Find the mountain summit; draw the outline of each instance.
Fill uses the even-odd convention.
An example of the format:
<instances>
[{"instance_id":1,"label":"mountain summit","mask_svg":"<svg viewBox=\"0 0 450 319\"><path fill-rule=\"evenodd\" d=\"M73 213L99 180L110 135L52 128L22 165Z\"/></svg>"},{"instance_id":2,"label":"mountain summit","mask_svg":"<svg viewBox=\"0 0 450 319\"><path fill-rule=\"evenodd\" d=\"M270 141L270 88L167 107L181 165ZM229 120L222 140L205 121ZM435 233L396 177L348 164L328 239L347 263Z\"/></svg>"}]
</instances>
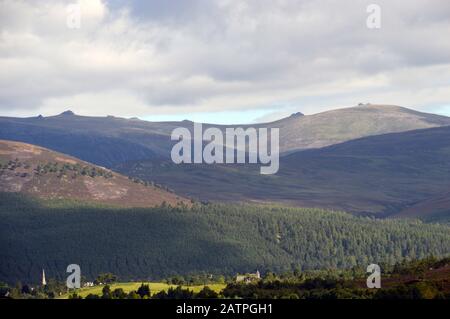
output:
<instances>
[{"instance_id":1,"label":"mountain summit","mask_svg":"<svg viewBox=\"0 0 450 319\"><path fill-rule=\"evenodd\" d=\"M412 130L429 128L450 125L450 117L419 112L406 108L393 105L365 104L347 108L342 108L306 116L291 116L272 123L264 124L273 127L280 127L280 148L282 152L291 152L295 150L318 148L340 143L354 139L364 137L389 133L403 132Z\"/></svg>"},{"instance_id":2,"label":"mountain summit","mask_svg":"<svg viewBox=\"0 0 450 319\"><path fill-rule=\"evenodd\" d=\"M63 112L59 115L62 116L75 116L75 113L73 112L74 111L68 110Z\"/></svg>"}]
</instances>

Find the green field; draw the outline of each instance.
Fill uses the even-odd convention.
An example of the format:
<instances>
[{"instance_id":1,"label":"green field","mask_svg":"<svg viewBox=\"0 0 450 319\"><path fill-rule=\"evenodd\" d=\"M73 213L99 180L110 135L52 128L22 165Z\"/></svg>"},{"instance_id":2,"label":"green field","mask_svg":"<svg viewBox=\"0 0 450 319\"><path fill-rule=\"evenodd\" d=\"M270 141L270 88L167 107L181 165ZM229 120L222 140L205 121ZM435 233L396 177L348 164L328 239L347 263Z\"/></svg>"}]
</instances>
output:
<instances>
[{"instance_id":1,"label":"green field","mask_svg":"<svg viewBox=\"0 0 450 319\"><path fill-rule=\"evenodd\" d=\"M141 286L142 282L126 282L122 283L110 284L111 290L121 288L127 293L135 291ZM144 282L144 284L149 285L152 295L161 291L166 291L170 288L176 288L178 285L170 285L165 283L159 282ZM218 293L224 289L226 285L224 284L208 284L208 285L182 286L183 289L188 289L193 291L196 293L203 289L206 286ZM101 295L104 284L99 286L89 287L77 289L76 292L79 296L84 298L90 294ZM60 299L67 299L69 296L69 294L65 294L60 297Z\"/></svg>"}]
</instances>

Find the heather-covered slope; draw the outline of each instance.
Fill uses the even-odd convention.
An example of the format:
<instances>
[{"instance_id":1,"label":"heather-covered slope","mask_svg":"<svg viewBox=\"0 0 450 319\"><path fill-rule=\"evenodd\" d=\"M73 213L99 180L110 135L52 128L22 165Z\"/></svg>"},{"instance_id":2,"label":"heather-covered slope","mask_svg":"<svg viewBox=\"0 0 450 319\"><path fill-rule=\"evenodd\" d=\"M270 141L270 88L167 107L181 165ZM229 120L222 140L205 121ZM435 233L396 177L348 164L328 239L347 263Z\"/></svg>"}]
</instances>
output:
<instances>
[{"instance_id":1,"label":"heather-covered slope","mask_svg":"<svg viewBox=\"0 0 450 319\"><path fill-rule=\"evenodd\" d=\"M31 195L39 198L52 199L66 199L102 203L109 205L118 205L126 207L132 207L136 206L143 207L159 205L165 202L173 205L185 199L153 185L131 180L127 177L111 171L66 155L33 145L16 142L0 140L0 192L17 192Z\"/></svg>"},{"instance_id":2,"label":"heather-covered slope","mask_svg":"<svg viewBox=\"0 0 450 319\"><path fill-rule=\"evenodd\" d=\"M398 214L410 206L448 192L450 177L450 127L427 129L381 135L363 138L319 149L301 151L290 154L281 158L279 172L275 175L259 175L259 165L176 165L169 162L151 161L132 162L117 167L118 170L130 175L159 182L163 182L177 192L205 200L276 202L283 202L304 207L318 207L332 209L339 209L359 213L376 213L382 216ZM415 210L412 217L426 217L433 213L433 206L429 205L430 210ZM408 216L407 209L399 216ZM439 217L444 218L446 213L440 208L443 213Z\"/></svg>"}]
</instances>

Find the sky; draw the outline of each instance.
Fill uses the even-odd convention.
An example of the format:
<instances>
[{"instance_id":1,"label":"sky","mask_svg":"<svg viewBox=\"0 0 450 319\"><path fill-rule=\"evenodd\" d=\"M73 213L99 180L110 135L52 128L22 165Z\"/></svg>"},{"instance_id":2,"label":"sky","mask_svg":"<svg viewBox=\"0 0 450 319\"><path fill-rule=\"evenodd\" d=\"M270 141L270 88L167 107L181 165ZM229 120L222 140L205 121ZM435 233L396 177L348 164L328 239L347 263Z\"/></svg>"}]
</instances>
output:
<instances>
[{"instance_id":1,"label":"sky","mask_svg":"<svg viewBox=\"0 0 450 319\"><path fill-rule=\"evenodd\" d=\"M275 120L295 112L312 114L335 108L354 106L360 103L395 104L426 112L450 115L450 2L446 0L369 0L296 0L169 0L151 1L94 0L64 1L56 0L24 1L0 0L0 116L20 116L53 115L69 109L80 115L135 117L150 120L191 120L214 123L247 123ZM376 4L379 9L379 28L369 28L366 21L373 21L374 11L368 10L369 4Z\"/></svg>"}]
</instances>

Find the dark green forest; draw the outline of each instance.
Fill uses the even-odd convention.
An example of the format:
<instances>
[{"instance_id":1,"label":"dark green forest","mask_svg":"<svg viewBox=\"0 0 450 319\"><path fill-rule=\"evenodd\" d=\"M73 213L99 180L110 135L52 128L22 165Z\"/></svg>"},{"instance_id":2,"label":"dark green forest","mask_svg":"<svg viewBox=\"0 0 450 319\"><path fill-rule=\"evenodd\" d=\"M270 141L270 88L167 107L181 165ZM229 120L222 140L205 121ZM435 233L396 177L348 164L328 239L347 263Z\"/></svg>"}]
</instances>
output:
<instances>
[{"instance_id":1,"label":"dark green forest","mask_svg":"<svg viewBox=\"0 0 450 319\"><path fill-rule=\"evenodd\" d=\"M65 270L68 264L80 264L83 277L93 280L99 273L110 272L118 275L120 281L137 280L156 280L179 274L206 273L231 275L259 270L265 272L272 271L278 273L295 270L350 268L356 266L366 267L370 263L384 263L393 264L406 258L422 258L430 255L441 256L450 254L450 227L445 225L428 224L413 220L376 219L368 217L358 217L341 212L267 205L248 205L196 204L191 208L184 206L173 207L165 206L147 209L121 209L59 201L55 202L42 202L14 194L2 193L0 197L0 281L14 283L18 281L32 283L39 282L43 267L48 277L63 280L66 276Z\"/></svg>"}]
</instances>

